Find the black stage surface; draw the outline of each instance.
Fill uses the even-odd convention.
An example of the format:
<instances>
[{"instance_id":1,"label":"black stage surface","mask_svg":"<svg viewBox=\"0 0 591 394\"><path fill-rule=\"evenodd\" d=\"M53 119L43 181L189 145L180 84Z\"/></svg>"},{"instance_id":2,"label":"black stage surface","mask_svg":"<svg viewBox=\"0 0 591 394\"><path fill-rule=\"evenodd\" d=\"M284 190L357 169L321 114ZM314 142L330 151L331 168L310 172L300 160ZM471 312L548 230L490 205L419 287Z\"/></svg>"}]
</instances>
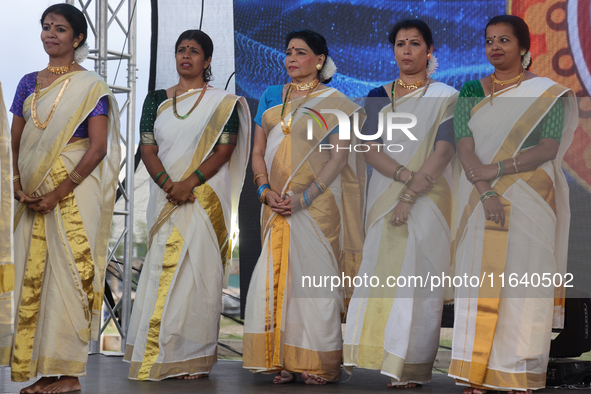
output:
<instances>
[{"instance_id":1,"label":"black stage surface","mask_svg":"<svg viewBox=\"0 0 591 394\"><path fill-rule=\"evenodd\" d=\"M112 357L96 354L89 356L88 369L88 376L81 378L83 394L119 394L140 393L144 394L217 393L255 393L259 394L270 393L357 393L386 392L435 394L452 393L462 394L462 387L456 385L452 379L441 373L434 374L432 382L420 388L408 389L388 389L386 386L390 379L376 371L356 369L352 378L342 371L340 382L323 386L307 386L299 379L294 383L279 385L272 384L273 375L253 374L243 369L241 361L221 360L214 368L209 378L194 380L183 380L171 379L159 382L140 382L127 380L129 365L121 361L121 357ZM10 382L9 372L8 368L0 368L0 393L18 393L20 389L28 384ZM535 392L536 394L549 393L563 394L581 392L576 390L543 389Z\"/></svg>"}]
</instances>

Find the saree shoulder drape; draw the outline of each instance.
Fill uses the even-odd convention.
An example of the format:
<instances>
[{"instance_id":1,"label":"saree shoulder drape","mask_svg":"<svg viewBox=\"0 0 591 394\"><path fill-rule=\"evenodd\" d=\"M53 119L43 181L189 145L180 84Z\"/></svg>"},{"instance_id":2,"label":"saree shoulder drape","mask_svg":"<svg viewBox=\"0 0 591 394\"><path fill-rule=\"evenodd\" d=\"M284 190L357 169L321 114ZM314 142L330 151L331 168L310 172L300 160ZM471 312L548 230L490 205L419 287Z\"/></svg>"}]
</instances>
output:
<instances>
[{"instance_id":1,"label":"saree shoulder drape","mask_svg":"<svg viewBox=\"0 0 591 394\"><path fill-rule=\"evenodd\" d=\"M147 216L149 232L148 249L138 286L130 323L125 361L132 362L128 378L140 380L159 380L178 375L208 374L217 360L217 343L222 302L222 289L231 260L232 242L237 233L238 202L244 179L249 155L251 116L246 100L219 89L209 87L193 113L185 120L174 117L171 98L159 105L154 128L154 136L158 146L158 156L171 179L176 182L186 179L213 153L213 149L234 109L238 109L239 131L237 143L229 162L223 165L217 174L192 191L197 201L177 206L167 201L165 192L151 181ZM177 98L178 113L187 113L199 97L201 88L184 94Z\"/></svg>"},{"instance_id":2,"label":"saree shoulder drape","mask_svg":"<svg viewBox=\"0 0 591 394\"><path fill-rule=\"evenodd\" d=\"M365 164L361 154L350 153L345 167L324 193L315 199L308 209L303 209L287 217L273 213L269 206L263 205L261 215L261 227L262 251L252 276L247 298L243 350L243 366L253 372L275 372L284 369L291 372L307 372L332 382L339 377L342 352L341 327L345 291L331 291L330 286L315 288L302 283L305 276L313 277L356 275L360 261L363 242L362 211L364 198ZM300 193L311 184L330 159L330 150L319 151L319 146L338 126L337 116L324 115L325 125L313 128L313 134L309 140L306 110L295 113L291 132L285 135L281 126L281 104L270 108L263 114L262 126L267 136L265 159L271 189L282 196ZM341 110L352 122L359 122L360 128L366 118L364 110L335 89L326 88L311 94L304 108L318 114L323 109ZM292 102L292 108L297 108L300 99Z\"/></svg>"},{"instance_id":3,"label":"saree shoulder drape","mask_svg":"<svg viewBox=\"0 0 591 394\"><path fill-rule=\"evenodd\" d=\"M0 341L4 338L10 337L13 332L14 314L15 312L13 300L14 284L13 243L13 193L12 170L12 155L10 133L10 129L8 125L7 115L2 93L2 86L0 83L0 211L2 214L0 217ZM4 365L9 362L0 358L0 365Z\"/></svg>"},{"instance_id":4,"label":"saree shoulder drape","mask_svg":"<svg viewBox=\"0 0 591 394\"><path fill-rule=\"evenodd\" d=\"M397 227L391 223L392 212L406 186L374 170L368 188L368 201L366 211L366 237L359 275L373 276L379 278L381 286L373 287L367 285L356 288L348 311L344 339L344 367L350 374L355 367L381 370L381 373L391 377L393 384L424 383L429 381L439 342L439 333L444 294L442 287L426 294L422 290L411 285L404 287L391 287L387 285L388 277L439 276L450 271L450 261L453 167L449 164L430 192L420 197L410 211L407 224ZM394 153L384 149L387 154L409 170L418 171L433 151L437 133L442 124L452 121L458 91L442 83L433 83L425 93L422 88L396 101L396 111L415 115L419 123L411 131L418 141L412 141L403 133L394 134L394 139L386 143L399 144L403 147L402 151ZM381 111L382 116L393 110L389 103Z\"/></svg>"},{"instance_id":5,"label":"saree shoulder drape","mask_svg":"<svg viewBox=\"0 0 591 394\"><path fill-rule=\"evenodd\" d=\"M11 364L13 381L25 381L39 376L81 376L85 374L89 339L97 340L104 288L108 241L120 161L118 104L108 87L95 72L81 71L62 76L39 94L37 112L40 119L47 119L59 91L66 86L53 117L44 131L35 126L31 116L32 95L24 101L23 112L26 123L21 138L18 163L23 189L26 194L43 195L54 189L65 180L91 146L88 137L68 145L74 132L93 110L101 98L106 96L109 100L108 127L108 152L103 160L86 179L58 204L54 210L45 215L28 210L24 204L17 203L14 221L15 301L17 308L14 336L0 340L0 361Z\"/></svg>"},{"instance_id":6,"label":"saree shoulder drape","mask_svg":"<svg viewBox=\"0 0 591 394\"><path fill-rule=\"evenodd\" d=\"M460 175L456 246L455 275L493 275L496 279L501 274L515 274L520 278L525 274L565 274L570 218L568 185L561 167L562 157L570 144L578 121L578 108L572 91L546 78L534 78L522 82L520 86L499 92L492 106L489 96L473 107L468 125L474 136L476 155L484 165L517 156L524 141L558 100L563 100L565 114L559 151L555 159L545 162L534 170L501 177L490 183L500 197L506 219L504 227L487 220L477 191L464 175ZM564 289L543 286L514 289L497 281L491 286L491 281L485 281L481 287L455 288L455 316L452 358L449 373L460 384L478 388L523 390L544 388L552 327L561 327L564 316Z\"/></svg>"}]
</instances>

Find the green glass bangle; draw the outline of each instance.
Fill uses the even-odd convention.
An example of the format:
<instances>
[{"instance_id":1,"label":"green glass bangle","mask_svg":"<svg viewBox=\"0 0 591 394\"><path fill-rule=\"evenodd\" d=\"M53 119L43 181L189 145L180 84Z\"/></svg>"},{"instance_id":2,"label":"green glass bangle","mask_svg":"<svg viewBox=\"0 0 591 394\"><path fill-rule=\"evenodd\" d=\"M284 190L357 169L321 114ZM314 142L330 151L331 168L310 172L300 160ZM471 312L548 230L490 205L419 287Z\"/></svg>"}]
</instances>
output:
<instances>
[{"instance_id":1,"label":"green glass bangle","mask_svg":"<svg viewBox=\"0 0 591 394\"><path fill-rule=\"evenodd\" d=\"M202 184L206 183L206 179L205 177L199 169L198 169L194 171L194 172L199 179L201 184Z\"/></svg>"},{"instance_id":2,"label":"green glass bangle","mask_svg":"<svg viewBox=\"0 0 591 394\"><path fill-rule=\"evenodd\" d=\"M161 172L155 176L154 181L155 182L157 182L158 178L162 175L166 173L166 171L163 171Z\"/></svg>"},{"instance_id":3,"label":"green glass bangle","mask_svg":"<svg viewBox=\"0 0 591 394\"><path fill-rule=\"evenodd\" d=\"M169 178L168 173L164 180L160 186L161 190L162 189L164 185Z\"/></svg>"},{"instance_id":4,"label":"green glass bangle","mask_svg":"<svg viewBox=\"0 0 591 394\"><path fill-rule=\"evenodd\" d=\"M498 194L495 191L491 190L489 191L484 193L480 198L481 202L489 196L496 195Z\"/></svg>"},{"instance_id":5,"label":"green glass bangle","mask_svg":"<svg viewBox=\"0 0 591 394\"><path fill-rule=\"evenodd\" d=\"M504 162L502 160L498 163L500 163L500 168L499 179L502 175L504 170Z\"/></svg>"}]
</instances>

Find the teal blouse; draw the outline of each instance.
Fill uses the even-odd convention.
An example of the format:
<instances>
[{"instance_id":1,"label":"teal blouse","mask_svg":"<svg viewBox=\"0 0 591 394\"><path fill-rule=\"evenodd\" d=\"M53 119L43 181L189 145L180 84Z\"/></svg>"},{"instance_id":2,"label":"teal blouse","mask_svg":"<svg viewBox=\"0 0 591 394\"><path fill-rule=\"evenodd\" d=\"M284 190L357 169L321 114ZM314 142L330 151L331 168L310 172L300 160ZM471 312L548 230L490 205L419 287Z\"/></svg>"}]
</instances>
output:
<instances>
[{"instance_id":1,"label":"teal blouse","mask_svg":"<svg viewBox=\"0 0 591 394\"><path fill-rule=\"evenodd\" d=\"M461 89L454 114L454 126L456 143L460 139L466 137L474 137L468 126L471 115L472 108L480 102L485 96L482 86L479 80L474 80L465 83ZM564 121L564 106L561 100L557 100L550 110L524 142L520 149L525 149L537 145L542 138L551 138L560 143Z\"/></svg>"}]
</instances>

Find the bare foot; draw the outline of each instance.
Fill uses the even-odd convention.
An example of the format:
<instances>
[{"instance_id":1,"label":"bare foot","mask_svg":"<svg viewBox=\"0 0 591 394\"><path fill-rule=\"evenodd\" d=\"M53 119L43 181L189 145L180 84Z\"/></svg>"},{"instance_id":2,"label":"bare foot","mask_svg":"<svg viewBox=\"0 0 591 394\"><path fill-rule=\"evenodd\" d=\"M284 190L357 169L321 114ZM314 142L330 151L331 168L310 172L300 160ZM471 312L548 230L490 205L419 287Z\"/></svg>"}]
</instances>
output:
<instances>
[{"instance_id":1,"label":"bare foot","mask_svg":"<svg viewBox=\"0 0 591 394\"><path fill-rule=\"evenodd\" d=\"M289 383L295 381L296 377L296 375L285 370L283 370L274 378L273 383L276 384L280 384Z\"/></svg>"},{"instance_id":2,"label":"bare foot","mask_svg":"<svg viewBox=\"0 0 591 394\"><path fill-rule=\"evenodd\" d=\"M209 374L202 374L188 375L189 374L185 375L178 376L174 377L177 379L188 380L192 380L196 379L205 378L209 376Z\"/></svg>"},{"instance_id":3,"label":"bare foot","mask_svg":"<svg viewBox=\"0 0 591 394\"><path fill-rule=\"evenodd\" d=\"M422 385L420 384L410 382L406 384L397 384L389 383L388 386L390 388L409 388L422 387Z\"/></svg>"},{"instance_id":4,"label":"bare foot","mask_svg":"<svg viewBox=\"0 0 591 394\"><path fill-rule=\"evenodd\" d=\"M51 384L46 386L46 387L37 393L64 393L76 391L81 391L81 385L77 377L67 376L63 376Z\"/></svg>"},{"instance_id":5,"label":"bare foot","mask_svg":"<svg viewBox=\"0 0 591 394\"><path fill-rule=\"evenodd\" d=\"M482 390L475 388L470 388L472 387L464 389L463 393L466 394L484 394L488 391L484 390Z\"/></svg>"},{"instance_id":6,"label":"bare foot","mask_svg":"<svg viewBox=\"0 0 591 394\"><path fill-rule=\"evenodd\" d=\"M318 376L310 374L309 374L305 371L301 373L302 377L303 381L304 379L304 383L314 385L323 385L327 383L327 380Z\"/></svg>"},{"instance_id":7,"label":"bare foot","mask_svg":"<svg viewBox=\"0 0 591 394\"><path fill-rule=\"evenodd\" d=\"M55 382L58 379L55 377L43 377L33 384L25 388L21 389L20 393L23 394L30 394L37 393L38 391Z\"/></svg>"}]
</instances>

